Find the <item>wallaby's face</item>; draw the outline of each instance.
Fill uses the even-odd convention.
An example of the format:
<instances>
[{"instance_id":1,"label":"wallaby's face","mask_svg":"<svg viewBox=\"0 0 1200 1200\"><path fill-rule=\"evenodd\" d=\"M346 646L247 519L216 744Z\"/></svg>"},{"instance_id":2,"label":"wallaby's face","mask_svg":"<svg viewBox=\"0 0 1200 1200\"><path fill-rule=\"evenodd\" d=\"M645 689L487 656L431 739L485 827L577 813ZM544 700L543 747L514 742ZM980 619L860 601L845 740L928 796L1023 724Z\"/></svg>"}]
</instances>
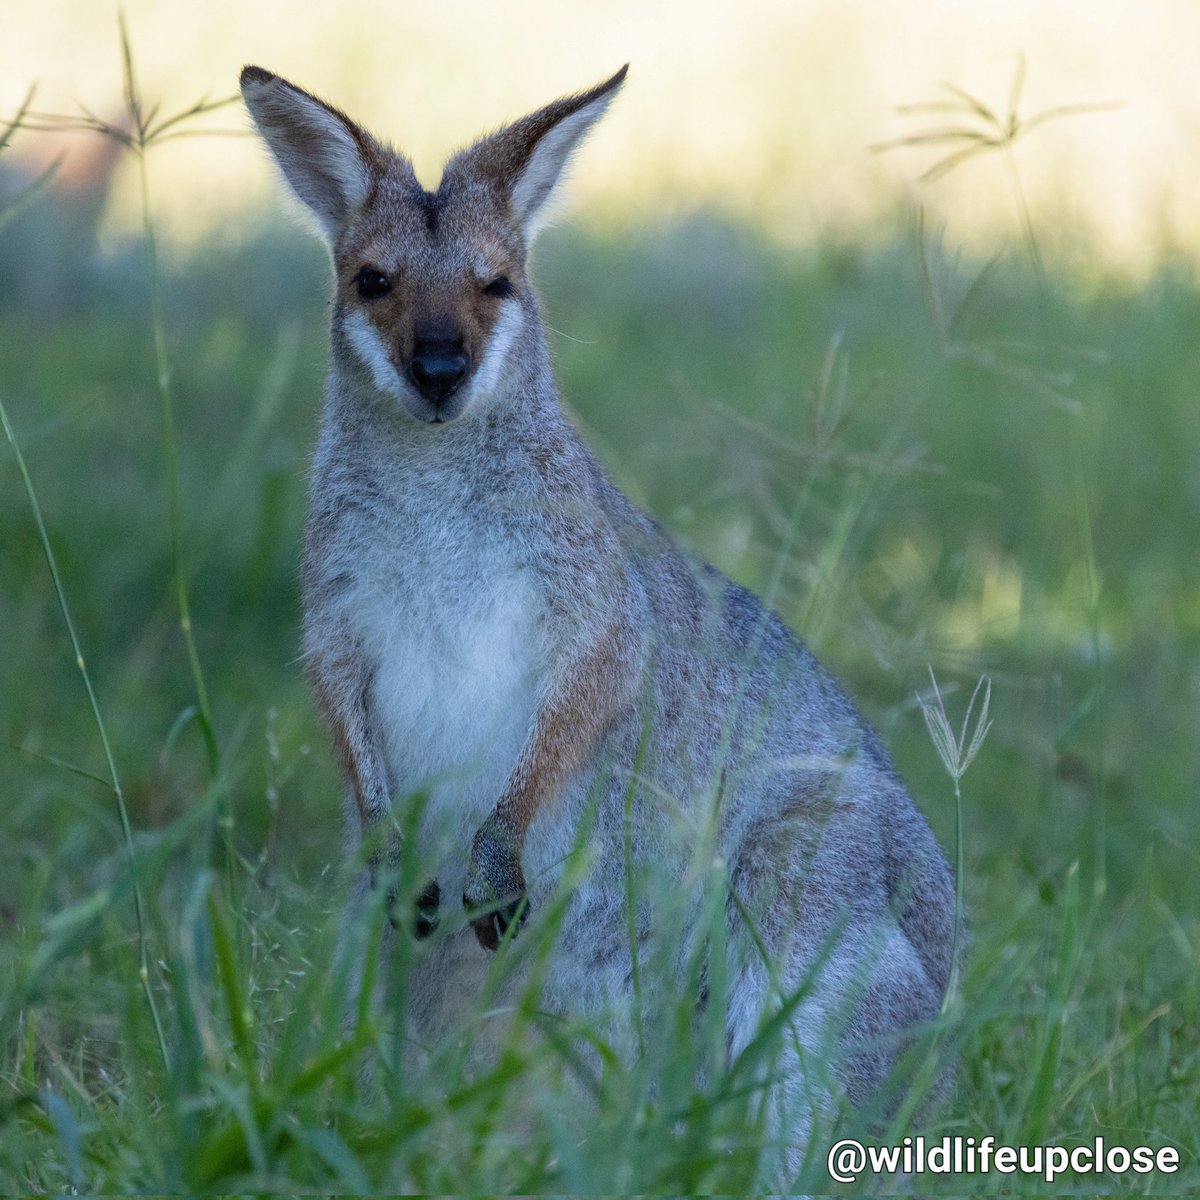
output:
<instances>
[{"instance_id":1,"label":"wallaby's face","mask_svg":"<svg viewBox=\"0 0 1200 1200\"><path fill-rule=\"evenodd\" d=\"M335 352L351 356L357 369L416 421L441 424L479 407L509 381L509 358L525 322L537 318L525 271L528 251L568 157L602 113L625 77L625 69L591 91L559 100L456 154L447 164L437 192L425 191L406 158L377 141L343 114L291 84L256 67L246 67L241 76L242 92L259 130L296 195L310 208L332 253L336 280L333 325Z\"/></svg>"},{"instance_id":2,"label":"wallaby's face","mask_svg":"<svg viewBox=\"0 0 1200 1200\"><path fill-rule=\"evenodd\" d=\"M524 248L518 232L489 196L471 188L430 195L385 166L371 199L332 246L336 278L335 327L381 391L398 399L417 420L443 422L458 416L479 392L491 392L503 376L506 359L523 318Z\"/></svg>"}]
</instances>

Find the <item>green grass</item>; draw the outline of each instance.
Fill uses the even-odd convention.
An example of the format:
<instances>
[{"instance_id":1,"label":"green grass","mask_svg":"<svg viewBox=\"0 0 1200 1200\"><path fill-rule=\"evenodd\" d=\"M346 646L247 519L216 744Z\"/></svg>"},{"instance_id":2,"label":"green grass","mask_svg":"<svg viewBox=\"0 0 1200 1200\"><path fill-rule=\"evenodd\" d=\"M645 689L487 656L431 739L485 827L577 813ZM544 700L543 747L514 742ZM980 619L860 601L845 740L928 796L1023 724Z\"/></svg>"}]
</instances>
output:
<instances>
[{"instance_id":1,"label":"green grass","mask_svg":"<svg viewBox=\"0 0 1200 1200\"><path fill-rule=\"evenodd\" d=\"M151 321L140 245L95 253L87 213L43 194L0 237L0 394L28 466L135 831L132 873L100 739L14 454L0 454L0 1164L0 1191L745 1191L766 1185L758 1093L718 1070L695 1082L714 1042L691 1036L687 1002L648 1004L641 1060L609 1062L594 1029L549 1025L527 997L511 1050L479 1079L455 1042L401 1075L390 1032L403 1008L404 950L386 1004L357 1010L340 956L339 781L300 677L295 565L324 355L325 268L320 251L297 236L245 228L163 268L161 321ZM759 591L777 579L777 607L845 681L882 733L946 848L954 851L955 789L926 733L919 703L933 665L955 725L979 674L992 678L991 732L961 783L971 956L942 1038L960 1054L958 1088L930 1127L1018 1144L1105 1140L1177 1146L1185 1164L1178 1175L1059 1182L1072 1189L1175 1192L1200 1186L1200 923L1197 713L1200 634L1200 408L1195 401L1200 285L1184 271L1131 293L1119 280L1036 279L1019 246L972 292L980 266L953 267L902 226L874 240L795 253L700 214L659 228L547 235L538 260L563 392L617 481L703 555ZM180 521L173 534L154 330L167 335ZM921 1180L927 1191L1048 1191L1039 1179ZM134 884L145 897L147 985L165 1024L165 1066L140 975ZM969 295L949 338L930 313L930 289L947 314ZM190 607L196 666L179 631L181 581ZM227 805L234 857L227 862L214 835ZM824 1191L821 1152L798 1184ZM204 679L212 742L198 713L197 677ZM511 954L538 959L536 938Z\"/></svg>"}]
</instances>

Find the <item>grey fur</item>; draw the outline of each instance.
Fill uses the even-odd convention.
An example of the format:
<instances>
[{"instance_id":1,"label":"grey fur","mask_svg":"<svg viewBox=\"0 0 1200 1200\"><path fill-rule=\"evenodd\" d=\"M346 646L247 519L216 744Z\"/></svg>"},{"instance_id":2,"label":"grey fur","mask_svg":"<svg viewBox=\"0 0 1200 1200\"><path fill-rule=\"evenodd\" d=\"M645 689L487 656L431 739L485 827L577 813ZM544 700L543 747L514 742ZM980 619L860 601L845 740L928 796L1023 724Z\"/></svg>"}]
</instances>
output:
<instances>
[{"instance_id":1,"label":"grey fur","mask_svg":"<svg viewBox=\"0 0 1200 1200\"><path fill-rule=\"evenodd\" d=\"M491 966L485 933L447 909L461 895L471 907L528 900L531 926L553 907L582 822L592 821L586 870L567 900L541 1003L566 1013L611 1012L629 995L631 966L626 913L625 804L636 765L631 841L635 869L684 882L701 845L723 863L731 890L728 1052L733 1060L788 991L814 984L792 1019L803 1047L829 1057L850 1100L863 1102L893 1066L905 1030L936 1015L950 969L954 886L944 858L874 733L805 646L747 590L681 552L668 534L612 484L561 409L537 298L523 279L490 333L500 365L483 357L440 425L404 378L400 354L340 290L333 311L331 368L312 478L303 574L306 658L350 775L349 827L353 840L420 788L427 798L416 841L423 872L440 885L441 925L418 960L409 1003L416 1036L427 1042L456 1027ZM531 152L505 130L454 159L437 194L423 193L405 161L361 136L370 197L338 222L321 212L340 280L354 265L352 246L387 246L399 279L482 281L487 246L504 246L523 267L532 222L505 207ZM307 97L298 141L288 133L288 85L258 70L242 80L251 111L294 187L318 112ZM790 1127L794 1162L826 1087L814 1098L801 1061L790 1049L774 1089L778 1118ZM556 173L620 82L559 104L579 128L554 148ZM537 799L527 830L511 830L501 796ZM338 125L334 148L318 155L322 187L352 141ZM557 128L554 106L513 129ZM638 907L637 933L652 937L656 914ZM743 917L748 914L769 961L754 950ZM544 153L536 197L548 191ZM547 746L570 765L544 761Z\"/></svg>"}]
</instances>

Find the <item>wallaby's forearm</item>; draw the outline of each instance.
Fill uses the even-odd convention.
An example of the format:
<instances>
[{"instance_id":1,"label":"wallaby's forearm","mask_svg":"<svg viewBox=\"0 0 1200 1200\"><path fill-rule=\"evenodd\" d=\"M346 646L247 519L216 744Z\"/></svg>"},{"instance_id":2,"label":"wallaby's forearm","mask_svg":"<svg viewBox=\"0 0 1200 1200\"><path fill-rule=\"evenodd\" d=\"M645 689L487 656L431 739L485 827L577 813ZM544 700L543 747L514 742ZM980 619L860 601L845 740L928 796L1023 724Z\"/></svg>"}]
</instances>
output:
<instances>
[{"instance_id":1,"label":"wallaby's forearm","mask_svg":"<svg viewBox=\"0 0 1200 1200\"><path fill-rule=\"evenodd\" d=\"M539 704L529 737L497 803L476 834L471 850L471 874L465 899L469 907L501 906L471 921L482 944L493 949L524 898L525 883L521 860L527 832L540 810L553 803L569 780L593 758L610 727L637 695L641 668L636 655L637 637L624 620L614 620L604 632L565 660Z\"/></svg>"},{"instance_id":2,"label":"wallaby's forearm","mask_svg":"<svg viewBox=\"0 0 1200 1200\"><path fill-rule=\"evenodd\" d=\"M310 663L309 676L321 712L331 732L342 770L358 812L361 834L367 838L373 829L390 811L390 799L385 770L374 744L370 711L371 674L352 655L335 659L325 658ZM372 852L371 863L377 863L377 852Z\"/></svg>"},{"instance_id":3,"label":"wallaby's forearm","mask_svg":"<svg viewBox=\"0 0 1200 1200\"><path fill-rule=\"evenodd\" d=\"M636 666L623 639L627 632L614 626L566 665L540 705L531 735L490 818L509 830L521 845L538 809L553 798L566 781L589 761L615 718L636 694Z\"/></svg>"}]
</instances>

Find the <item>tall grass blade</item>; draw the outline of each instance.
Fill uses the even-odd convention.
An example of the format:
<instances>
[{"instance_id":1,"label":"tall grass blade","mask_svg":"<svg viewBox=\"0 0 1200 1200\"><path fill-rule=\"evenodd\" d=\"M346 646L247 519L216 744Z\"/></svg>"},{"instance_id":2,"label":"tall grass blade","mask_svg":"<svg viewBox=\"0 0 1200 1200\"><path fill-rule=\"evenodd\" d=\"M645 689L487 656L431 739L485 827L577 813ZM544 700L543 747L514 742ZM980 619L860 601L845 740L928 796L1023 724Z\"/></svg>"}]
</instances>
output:
<instances>
[{"instance_id":1,"label":"tall grass blade","mask_svg":"<svg viewBox=\"0 0 1200 1200\"><path fill-rule=\"evenodd\" d=\"M13 450L50 574L54 585L55 592L75 657L75 662L83 681L103 749L115 798L131 873L136 873L137 860L129 817L122 786L106 728L70 611L56 558L53 551L35 489L6 407L0 398L0 423ZM169 1062L164 1033L149 975L149 964L141 888L135 883L133 893L139 952L139 980L151 1012L164 1065Z\"/></svg>"},{"instance_id":2,"label":"tall grass blade","mask_svg":"<svg viewBox=\"0 0 1200 1200\"><path fill-rule=\"evenodd\" d=\"M257 1078L256 1054L251 1034L252 1013L242 988L240 966L235 955L228 925L216 894L209 888L206 897L206 907L212 936L217 969L226 1000L227 1011L235 1049L240 1060L247 1083L252 1093L256 1090Z\"/></svg>"},{"instance_id":3,"label":"tall grass blade","mask_svg":"<svg viewBox=\"0 0 1200 1200\"><path fill-rule=\"evenodd\" d=\"M1069 1014L1069 1000L1074 983L1079 947L1080 896L1078 863L1073 863L1068 871L1063 902L1062 921L1050 990L1042 1017L1042 1031L1034 1061L1036 1069L1032 1076L1027 1103L1027 1134L1035 1145L1044 1139L1055 1099L1055 1081L1061 1054L1064 1030Z\"/></svg>"}]
</instances>

